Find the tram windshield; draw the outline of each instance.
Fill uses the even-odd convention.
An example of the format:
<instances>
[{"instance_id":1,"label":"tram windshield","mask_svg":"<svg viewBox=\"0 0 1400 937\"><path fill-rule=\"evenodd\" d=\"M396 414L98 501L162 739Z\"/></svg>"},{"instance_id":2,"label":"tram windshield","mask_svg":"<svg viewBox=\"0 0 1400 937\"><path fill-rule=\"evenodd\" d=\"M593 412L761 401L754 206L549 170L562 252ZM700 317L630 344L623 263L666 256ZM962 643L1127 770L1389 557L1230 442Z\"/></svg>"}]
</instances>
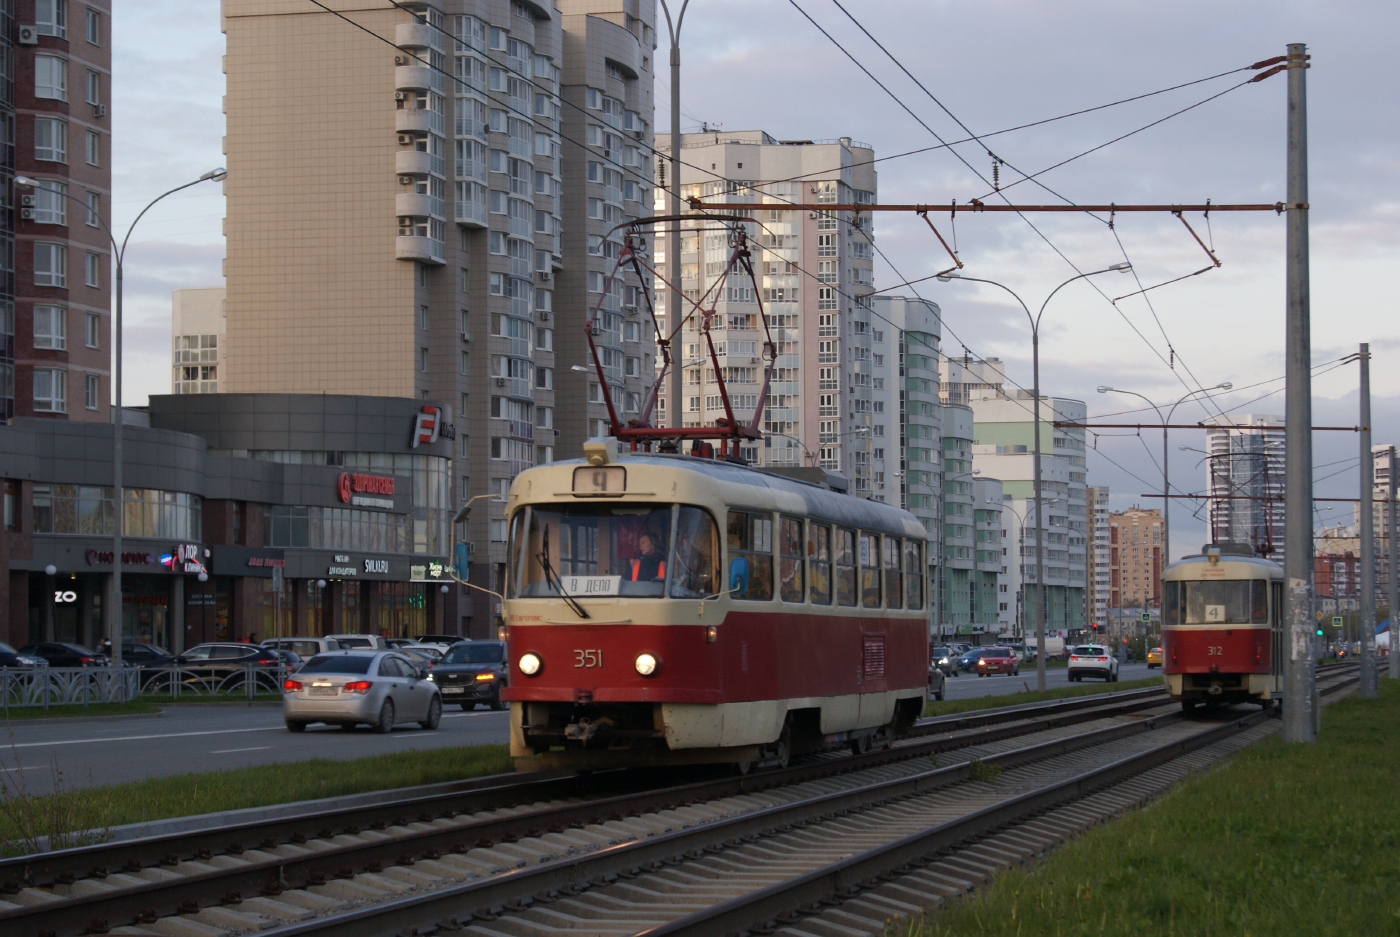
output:
<instances>
[{"instance_id":1,"label":"tram windshield","mask_svg":"<svg viewBox=\"0 0 1400 937\"><path fill-rule=\"evenodd\" d=\"M510 597L553 597L563 595L571 597L613 596L694 598L714 595L718 590L720 548L715 524L709 512L691 505L596 503L532 506L514 515L509 548L513 562L509 593Z\"/></svg>"},{"instance_id":2,"label":"tram windshield","mask_svg":"<svg viewBox=\"0 0 1400 937\"><path fill-rule=\"evenodd\" d=\"M1163 583L1165 598L1165 625L1184 625L1227 623L1265 623L1269 622L1267 598L1268 581L1260 580L1207 581L1174 581Z\"/></svg>"}]
</instances>

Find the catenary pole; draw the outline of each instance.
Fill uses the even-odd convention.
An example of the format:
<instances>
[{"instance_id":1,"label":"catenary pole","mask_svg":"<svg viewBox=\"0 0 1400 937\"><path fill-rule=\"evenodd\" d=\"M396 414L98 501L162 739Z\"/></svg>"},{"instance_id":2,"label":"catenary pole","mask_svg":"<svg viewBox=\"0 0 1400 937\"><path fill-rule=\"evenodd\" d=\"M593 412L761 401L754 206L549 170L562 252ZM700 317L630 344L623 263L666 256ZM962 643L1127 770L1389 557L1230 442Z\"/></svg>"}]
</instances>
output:
<instances>
[{"instance_id":1,"label":"catenary pole","mask_svg":"<svg viewBox=\"0 0 1400 937\"><path fill-rule=\"evenodd\" d=\"M1395 446L1388 448L1387 523L1388 534L1387 547L1388 572L1387 577L1389 631L1388 672L1390 678L1400 680L1400 650L1396 642L1397 598L1400 588L1397 582L1397 573L1400 569L1397 554L1397 548L1396 511L1396 474L1397 462Z\"/></svg>"},{"instance_id":2,"label":"catenary pole","mask_svg":"<svg viewBox=\"0 0 1400 937\"><path fill-rule=\"evenodd\" d=\"M683 425L682 395L683 391L682 344L682 285L680 255L681 251L681 223L678 219L670 225L667 234L667 268L672 285L667 303L667 322L672 344L670 350L672 366L669 373L668 404L669 426L680 429ZM666 0L661 0L671 41L670 56L670 144L669 165L670 213L674 218L682 213L679 151L681 147L680 114L680 55L679 40L684 16L689 0L683 0L674 22Z\"/></svg>"},{"instance_id":3,"label":"catenary pole","mask_svg":"<svg viewBox=\"0 0 1400 937\"><path fill-rule=\"evenodd\" d=\"M1316 742L1314 625L1313 604L1311 393L1307 157L1306 92L1305 76L1308 65L1305 43L1288 44L1287 169L1286 258L1286 384L1285 441L1287 473L1285 483L1285 607L1288 636L1282 739L1287 743Z\"/></svg>"},{"instance_id":4,"label":"catenary pole","mask_svg":"<svg viewBox=\"0 0 1400 937\"><path fill-rule=\"evenodd\" d=\"M1375 698L1377 691L1375 632L1375 621L1373 511L1372 497L1373 487L1373 458L1371 454L1370 356L1368 343L1361 343L1359 353L1360 377L1360 516L1359 520L1360 558L1360 594L1361 665L1359 695L1363 698Z\"/></svg>"}]
</instances>

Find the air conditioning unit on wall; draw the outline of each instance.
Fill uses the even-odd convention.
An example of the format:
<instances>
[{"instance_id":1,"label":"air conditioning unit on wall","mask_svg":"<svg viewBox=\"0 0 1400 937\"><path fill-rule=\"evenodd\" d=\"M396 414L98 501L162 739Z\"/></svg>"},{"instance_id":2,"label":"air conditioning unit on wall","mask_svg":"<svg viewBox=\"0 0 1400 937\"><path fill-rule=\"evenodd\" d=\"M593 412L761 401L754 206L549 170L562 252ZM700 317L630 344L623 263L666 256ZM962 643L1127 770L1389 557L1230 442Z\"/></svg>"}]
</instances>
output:
<instances>
[{"instance_id":1,"label":"air conditioning unit on wall","mask_svg":"<svg viewBox=\"0 0 1400 937\"><path fill-rule=\"evenodd\" d=\"M30 25L22 25L18 27L17 40L18 44L23 45L38 45L39 34L36 26Z\"/></svg>"}]
</instances>

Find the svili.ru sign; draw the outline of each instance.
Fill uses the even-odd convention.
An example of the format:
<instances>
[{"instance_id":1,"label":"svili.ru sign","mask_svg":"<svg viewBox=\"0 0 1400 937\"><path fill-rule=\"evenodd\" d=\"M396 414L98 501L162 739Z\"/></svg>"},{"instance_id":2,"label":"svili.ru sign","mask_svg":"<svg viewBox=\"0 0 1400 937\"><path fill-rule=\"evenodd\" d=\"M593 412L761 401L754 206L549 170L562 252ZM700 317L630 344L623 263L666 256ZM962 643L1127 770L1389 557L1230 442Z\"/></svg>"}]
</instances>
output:
<instances>
[{"instance_id":1,"label":"svili.ru sign","mask_svg":"<svg viewBox=\"0 0 1400 937\"><path fill-rule=\"evenodd\" d=\"M383 476L360 473L341 473L337 481L337 492L340 500L344 503L362 506L378 507L393 509L396 479L391 476Z\"/></svg>"}]
</instances>

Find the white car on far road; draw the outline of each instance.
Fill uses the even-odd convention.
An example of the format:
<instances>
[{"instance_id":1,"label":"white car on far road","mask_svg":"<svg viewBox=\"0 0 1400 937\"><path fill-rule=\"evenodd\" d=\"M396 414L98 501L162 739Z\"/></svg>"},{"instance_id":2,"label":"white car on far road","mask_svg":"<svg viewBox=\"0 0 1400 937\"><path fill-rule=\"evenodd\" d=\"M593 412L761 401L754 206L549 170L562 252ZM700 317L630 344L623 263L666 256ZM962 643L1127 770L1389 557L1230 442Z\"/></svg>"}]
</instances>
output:
<instances>
[{"instance_id":1,"label":"white car on far road","mask_svg":"<svg viewBox=\"0 0 1400 937\"><path fill-rule=\"evenodd\" d=\"M1071 648L1068 663L1068 675L1071 682L1081 681L1085 676L1100 678L1107 682L1118 682L1119 663L1116 657L1107 647L1100 645L1080 645Z\"/></svg>"}]
</instances>

